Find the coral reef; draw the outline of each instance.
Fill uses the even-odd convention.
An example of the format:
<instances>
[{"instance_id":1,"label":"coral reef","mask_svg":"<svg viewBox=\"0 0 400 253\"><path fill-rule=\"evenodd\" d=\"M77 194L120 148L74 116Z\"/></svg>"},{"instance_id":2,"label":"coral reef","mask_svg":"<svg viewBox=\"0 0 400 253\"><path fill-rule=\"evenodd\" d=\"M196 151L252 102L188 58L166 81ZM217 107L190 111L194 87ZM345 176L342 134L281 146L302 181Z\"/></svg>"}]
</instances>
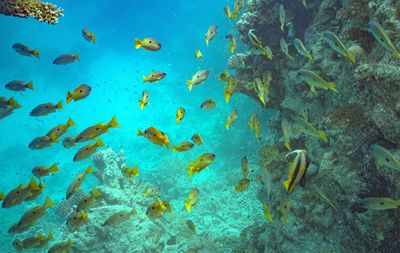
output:
<instances>
[{"instance_id":1,"label":"coral reef","mask_svg":"<svg viewBox=\"0 0 400 253\"><path fill-rule=\"evenodd\" d=\"M54 5L50 3L44 3L39 0L5 0L0 2L0 13L4 15L13 16L24 18L32 17L42 22L46 22L49 24L54 24L58 23L58 19L63 16L63 9Z\"/></svg>"}]
</instances>

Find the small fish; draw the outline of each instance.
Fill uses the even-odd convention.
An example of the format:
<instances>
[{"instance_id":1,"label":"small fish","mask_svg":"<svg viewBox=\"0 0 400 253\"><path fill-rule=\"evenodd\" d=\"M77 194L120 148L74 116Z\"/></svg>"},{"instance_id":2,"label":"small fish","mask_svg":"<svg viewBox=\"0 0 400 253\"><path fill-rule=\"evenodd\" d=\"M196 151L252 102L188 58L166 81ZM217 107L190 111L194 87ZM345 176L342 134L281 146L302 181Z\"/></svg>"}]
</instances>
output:
<instances>
[{"instance_id":1,"label":"small fish","mask_svg":"<svg viewBox=\"0 0 400 253\"><path fill-rule=\"evenodd\" d=\"M205 40L207 47L209 43L215 36L216 36L218 27L215 25L211 25L208 30L206 34L205 35Z\"/></svg>"},{"instance_id":2,"label":"small fish","mask_svg":"<svg viewBox=\"0 0 400 253\"><path fill-rule=\"evenodd\" d=\"M256 54L260 54L265 56L272 61L273 55L271 48L266 45L263 45L260 38L255 34L255 30L254 29L250 29L248 32L248 37L250 41L250 42L255 49L256 50L254 50Z\"/></svg>"},{"instance_id":3,"label":"small fish","mask_svg":"<svg viewBox=\"0 0 400 253\"><path fill-rule=\"evenodd\" d=\"M139 176L139 172L137 166L135 165L130 169L129 167L125 166L121 169L123 175L128 178L131 179L135 177Z\"/></svg>"},{"instance_id":4,"label":"small fish","mask_svg":"<svg viewBox=\"0 0 400 253\"><path fill-rule=\"evenodd\" d=\"M66 104L69 104L73 99L76 103L76 101L81 100L89 96L91 91L91 87L90 86L85 84L81 84L71 93L69 90L66 97Z\"/></svg>"},{"instance_id":5,"label":"small fish","mask_svg":"<svg viewBox=\"0 0 400 253\"><path fill-rule=\"evenodd\" d=\"M187 227L191 232L195 234L196 232L196 228L192 220L187 220L186 223Z\"/></svg>"},{"instance_id":6,"label":"small fish","mask_svg":"<svg viewBox=\"0 0 400 253\"><path fill-rule=\"evenodd\" d=\"M74 247L74 243L70 240L64 242L60 242L55 244L51 247L50 248L47 253L66 253L70 252L70 250Z\"/></svg>"},{"instance_id":7,"label":"small fish","mask_svg":"<svg viewBox=\"0 0 400 253\"><path fill-rule=\"evenodd\" d=\"M89 221L87 214L84 210L80 210L82 211L77 211L72 213L67 217L67 221L66 223L69 229L73 231L76 230Z\"/></svg>"},{"instance_id":8,"label":"small fish","mask_svg":"<svg viewBox=\"0 0 400 253\"><path fill-rule=\"evenodd\" d=\"M283 5L281 4L280 3L279 10L279 15L280 25L280 29L283 33L284 32L285 20L286 15L285 14L285 9Z\"/></svg>"},{"instance_id":9,"label":"small fish","mask_svg":"<svg viewBox=\"0 0 400 253\"><path fill-rule=\"evenodd\" d=\"M68 53L70 54L63 54L57 57L53 62L53 64L58 65L65 65L73 63L79 61L79 55L78 53L72 54Z\"/></svg>"},{"instance_id":10,"label":"small fish","mask_svg":"<svg viewBox=\"0 0 400 253\"><path fill-rule=\"evenodd\" d=\"M161 217L163 213L163 211L167 210L167 208L163 202L159 197L158 200L158 201L153 203L149 205L146 211L146 215L151 219L153 219Z\"/></svg>"},{"instance_id":11,"label":"small fish","mask_svg":"<svg viewBox=\"0 0 400 253\"><path fill-rule=\"evenodd\" d=\"M37 106L30 112L30 116L46 116L49 114L56 112L57 109L62 110L64 109L62 103L62 101L61 101L56 104L51 103L47 103L41 104Z\"/></svg>"},{"instance_id":12,"label":"small fish","mask_svg":"<svg viewBox=\"0 0 400 253\"><path fill-rule=\"evenodd\" d=\"M258 77L254 79L253 87L256 92L259 99L263 106L266 106L266 103L270 100L269 91L270 93L269 88L271 84L272 78L271 72L267 71L269 72L264 73L263 76L263 80L262 80L259 78Z\"/></svg>"},{"instance_id":13,"label":"small fish","mask_svg":"<svg viewBox=\"0 0 400 253\"><path fill-rule=\"evenodd\" d=\"M104 226L114 226L119 225L124 222L125 222L131 218L132 216L137 215L137 211L133 208L132 210L128 211L120 211L113 214L101 225Z\"/></svg>"},{"instance_id":14,"label":"small fish","mask_svg":"<svg viewBox=\"0 0 400 253\"><path fill-rule=\"evenodd\" d=\"M50 232L47 237L44 236L40 233L39 233L35 236L29 237L23 240L15 239L12 244L15 249L19 251L21 251L35 248L39 248L43 247L47 245L49 241L54 239L53 235Z\"/></svg>"},{"instance_id":15,"label":"small fish","mask_svg":"<svg viewBox=\"0 0 400 253\"><path fill-rule=\"evenodd\" d=\"M140 110L143 110L146 105L147 107L147 105L149 102L149 95L147 90L144 90L142 93L142 99L140 100L139 101Z\"/></svg>"},{"instance_id":16,"label":"small fish","mask_svg":"<svg viewBox=\"0 0 400 253\"><path fill-rule=\"evenodd\" d=\"M85 171L78 174L71 183L68 188L66 194L66 199L69 199L73 194L79 190L82 183L88 174L90 174L94 172L94 170L89 166Z\"/></svg>"},{"instance_id":17,"label":"small fish","mask_svg":"<svg viewBox=\"0 0 400 253\"><path fill-rule=\"evenodd\" d=\"M142 136L147 139L151 141L154 144L158 145L162 147L164 144L169 150L169 146L170 144L168 136L161 131L153 127L148 127L143 133L139 128L138 131L137 136Z\"/></svg>"},{"instance_id":18,"label":"small fish","mask_svg":"<svg viewBox=\"0 0 400 253\"><path fill-rule=\"evenodd\" d=\"M68 148L68 149L72 147L76 146L75 139L76 138L70 137L65 137L62 144L63 144L64 148Z\"/></svg>"},{"instance_id":19,"label":"small fish","mask_svg":"<svg viewBox=\"0 0 400 253\"><path fill-rule=\"evenodd\" d=\"M49 167L43 166L35 166L32 170L33 175L39 179L42 177L51 175L49 174L51 173L56 173L60 171L58 167L57 163L55 163Z\"/></svg>"},{"instance_id":20,"label":"small fish","mask_svg":"<svg viewBox=\"0 0 400 253\"><path fill-rule=\"evenodd\" d=\"M323 33L323 37L330 47L338 53L344 56L350 61L354 64L356 62L356 58L344 45L337 35L332 32L327 31Z\"/></svg>"},{"instance_id":21,"label":"small fish","mask_svg":"<svg viewBox=\"0 0 400 253\"><path fill-rule=\"evenodd\" d=\"M201 61L203 58L202 52L198 49L196 49L195 53L195 57Z\"/></svg>"},{"instance_id":22,"label":"small fish","mask_svg":"<svg viewBox=\"0 0 400 253\"><path fill-rule=\"evenodd\" d=\"M192 142L196 145L202 145L204 143L202 137L201 138L200 134L196 133L194 134L193 134L191 138Z\"/></svg>"},{"instance_id":23,"label":"small fish","mask_svg":"<svg viewBox=\"0 0 400 253\"><path fill-rule=\"evenodd\" d=\"M312 136L317 138L321 138L325 143L328 143L328 139L324 131L320 130L318 130L305 120L300 118L296 121L298 129L304 134L307 135Z\"/></svg>"},{"instance_id":24,"label":"small fish","mask_svg":"<svg viewBox=\"0 0 400 253\"><path fill-rule=\"evenodd\" d=\"M307 8L307 4L306 0L302 0L302 3L305 8Z\"/></svg>"},{"instance_id":25,"label":"small fish","mask_svg":"<svg viewBox=\"0 0 400 253\"><path fill-rule=\"evenodd\" d=\"M33 50L29 47L21 43L16 43L12 45L12 49L13 49L19 54L25 56L31 57L32 55L36 57L36 58L40 58L39 52L38 49L35 49Z\"/></svg>"},{"instance_id":26,"label":"small fish","mask_svg":"<svg viewBox=\"0 0 400 253\"><path fill-rule=\"evenodd\" d=\"M296 154L296 156L294 160L290 165L288 179L283 182L283 185L287 192L287 193L291 194L294 190L296 185L300 183L300 185L304 187L306 183L306 176L307 170L311 162L311 161L307 154L306 150L294 150L286 155L286 158L287 157L292 154Z\"/></svg>"},{"instance_id":27,"label":"small fish","mask_svg":"<svg viewBox=\"0 0 400 253\"><path fill-rule=\"evenodd\" d=\"M195 173L199 173L215 160L216 156L215 154L210 153L206 153L204 154L203 154L197 158L196 158L194 162L189 162L189 168L186 169L187 173L188 172L190 179L192 179L192 177Z\"/></svg>"},{"instance_id":28,"label":"small fish","mask_svg":"<svg viewBox=\"0 0 400 253\"><path fill-rule=\"evenodd\" d=\"M30 196L25 199L24 202L33 201L31 200L36 200L39 195L43 193L43 189L47 187L41 182L38 184L39 188L40 189L31 189Z\"/></svg>"},{"instance_id":29,"label":"small fish","mask_svg":"<svg viewBox=\"0 0 400 253\"><path fill-rule=\"evenodd\" d=\"M226 36L226 38L228 41L229 42L229 46L231 53L235 53L234 52L236 48L236 40L234 36L230 33Z\"/></svg>"},{"instance_id":30,"label":"small fish","mask_svg":"<svg viewBox=\"0 0 400 253\"><path fill-rule=\"evenodd\" d=\"M393 53L399 58L400 58L400 52L397 50L392 41L388 36L388 34L385 30L378 22L374 21L370 21L368 25L368 31L370 31L379 44L387 50Z\"/></svg>"},{"instance_id":31,"label":"small fish","mask_svg":"<svg viewBox=\"0 0 400 253\"><path fill-rule=\"evenodd\" d=\"M227 130L229 130L230 126L232 126L238 117L237 112L236 114L236 110L232 110L228 116L227 120L224 124Z\"/></svg>"},{"instance_id":32,"label":"small fish","mask_svg":"<svg viewBox=\"0 0 400 253\"><path fill-rule=\"evenodd\" d=\"M349 209L352 213L356 212L361 213L365 212L369 210L379 211L398 208L400 205L400 199L396 200L390 199L391 198L386 198L368 197L370 198L365 198L358 201Z\"/></svg>"},{"instance_id":33,"label":"small fish","mask_svg":"<svg viewBox=\"0 0 400 253\"><path fill-rule=\"evenodd\" d=\"M173 152L177 151L180 152L184 152L189 150L193 148L194 146L194 144L190 142L184 141L186 142L182 142L177 145L173 145L172 148Z\"/></svg>"},{"instance_id":34,"label":"small fish","mask_svg":"<svg viewBox=\"0 0 400 253\"><path fill-rule=\"evenodd\" d=\"M29 148L35 150L42 150L42 149L50 147L52 143L57 143L58 141L57 137L55 133L54 132L51 136L47 136L47 135L39 137L34 138L29 144Z\"/></svg>"},{"instance_id":35,"label":"small fish","mask_svg":"<svg viewBox=\"0 0 400 253\"><path fill-rule=\"evenodd\" d=\"M234 11L232 15L232 17L235 21L236 20L241 11L241 9L244 5L244 0L236 0L234 4Z\"/></svg>"},{"instance_id":36,"label":"small fish","mask_svg":"<svg viewBox=\"0 0 400 253\"><path fill-rule=\"evenodd\" d=\"M267 218L270 223L273 223L273 219L271 215L272 209L270 205L269 206L265 199L262 200L263 208L263 213L266 218Z\"/></svg>"},{"instance_id":37,"label":"small fish","mask_svg":"<svg viewBox=\"0 0 400 253\"><path fill-rule=\"evenodd\" d=\"M176 114L176 124L178 124L182 119L183 121L183 119L185 115L185 109L181 107L179 107Z\"/></svg>"},{"instance_id":38,"label":"small fish","mask_svg":"<svg viewBox=\"0 0 400 253\"><path fill-rule=\"evenodd\" d=\"M290 151L291 151L290 140L290 130L291 128L289 122L285 119L283 119L281 123L281 125L285 140L285 142L284 144L286 148Z\"/></svg>"},{"instance_id":39,"label":"small fish","mask_svg":"<svg viewBox=\"0 0 400 253\"><path fill-rule=\"evenodd\" d=\"M15 97L12 97L8 99L5 97L0 97L0 107L5 107L9 106L16 107L17 103L18 104L14 98Z\"/></svg>"},{"instance_id":40,"label":"small fish","mask_svg":"<svg viewBox=\"0 0 400 253\"><path fill-rule=\"evenodd\" d=\"M34 82L30 81L27 83L22 82L24 81L14 80L9 82L5 85L6 90L7 89L13 91L26 91L24 90L29 89L33 90L33 83Z\"/></svg>"},{"instance_id":41,"label":"small fish","mask_svg":"<svg viewBox=\"0 0 400 253\"><path fill-rule=\"evenodd\" d=\"M381 146L377 145L379 144L375 144L370 147L370 149L371 151L378 164L395 170L400 171L400 161L395 157L387 150Z\"/></svg>"},{"instance_id":42,"label":"small fish","mask_svg":"<svg viewBox=\"0 0 400 253\"><path fill-rule=\"evenodd\" d=\"M46 135L50 137L53 134L53 132L58 139L60 137L68 131L69 127L76 126L76 125L72 120L70 117L66 123L67 124L62 124L58 125L50 130Z\"/></svg>"},{"instance_id":43,"label":"small fish","mask_svg":"<svg viewBox=\"0 0 400 253\"><path fill-rule=\"evenodd\" d=\"M330 206L336 211L337 211L337 209L335 205L322 191L319 187L315 185L311 185L311 188L317 195L321 200Z\"/></svg>"},{"instance_id":44,"label":"small fish","mask_svg":"<svg viewBox=\"0 0 400 253\"><path fill-rule=\"evenodd\" d=\"M261 124L258 115L254 114L252 114L252 115L249 121L248 120L248 125L252 131L254 128L255 135L257 139L257 140L261 140L260 133Z\"/></svg>"},{"instance_id":45,"label":"small fish","mask_svg":"<svg viewBox=\"0 0 400 253\"><path fill-rule=\"evenodd\" d=\"M196 188L192 188L189 194L189 196L187 200L184 200L184 204L188 213L190 213L192 208L197 204L198 200L199 190Z\"/></svg>"},{"instance_id":46,"label":"small fish","mask_svg":"<svg viewBox=\"0 0 400 253\"><path fill-rule=\"evenodd\" d=\"M218 79L219 81L224 83L229 81L229 79L230 75L228 71L225 70L225 71L218 74Z\"/></svg>"},{"instance_id":47,"label":"small fish","mask_svg":"<svg viewBox=\"0 0 400 253\"><path fill-rule=\"evenodd\" d=\"M241 192L245 191L248 187L250 183L250 180L246 178L244 178L240 180L239 181L236 187L235 188L235 192Z\"/></svg>"},{"instance_id":48,"label":"small fish","mask_svg":"<svg viewBox=\"0 0 400 253\"><path fill-rule=\"evenodd\" d=\"M3 196L2 208L9 208L20 204L23 202L32 195L32 191L40 190L39 186L33 177L29 182L29 184L27 185L20 184L15 188L6 194L8 195Z\"/></svg>"},{"instance_id":49,"label":"small fish","mask_svg":"<svg viewBox=\"0 0 400 253\"><path fill-rule=\"evenodd\" d=\"M7 106L0 107L0 119L2 119L13 114L14 110L20 107L15 107L6 105ZM19 106L19 104L17 105Z\"/></svg>"},{"instance_id":50,"label":"small fish","mask_svg":"<svg viewBox=\"0 0 400 253\"><path fill-rule=\"evenodd\" d=\"M89 144L84 146L77 151L73 159L74 162L81 161L88 158L97 151L97 148L105 146L101 139L97 139L97 141L93 144Z\"/></svg>"},{"instance_id":51,"label":"small fish","mask_svg":"<svg viewBox=\"0 0 400 253\"><path fill-rule=\"evenodd\" d=\"M337 92L336 88L335 87L334 82L328 82L314 72L313 72L309 70L300 70L298 73L301 79L308 84L309 84L311 90L317 97L317 94L315 90L315 88L322 88L326 90L329 89L335 92Z\"/></svg>"},{"instance_id":52,"label":"small fish","mask_svg":"<svg viewBox=\"0 0 400 253\"><path fill-rule=\"evenodd\" d=\"M313 60L313 58L311 54L306 48L301 40L296 38L295 40L294 38L294 45L299 54L306 57L310 60Z\"/></svg>"},{"instance_id":53,"label":"small fish","mask_svg":"<svg viewBox=\"0 0 400 253\"><path fill-rule=\"evenodd\" d=\"M154 197L159 197L160 193L160 191L159 187L158 187L152 186L154 187L150 187L146 188L143 194L143 195L145 198Z\"/></svg>"},{"instance_id":54,"label":"small fish","mask_svg":"<svg viewBox=\"0 0 400 253\"><path fill-rule=\"evenodd\" d=\"M216 103L215 100L212 99L208 99L206 100L201 104L200 108L204 110L211 110L215 108L216 107Z\"/></svg>"},{"instance_id":55,"label":"small fish","mask_svg":"<svg viewBox=\"0 0 400 253\"><path fill-rule=\"evenodd\" d=\"M283 224L286 224L288 219L288 215L291 207L292 207L292 203L289 198L285 196L286 197L282 197L278 202L277 210L280 215L280 219Z\"/></svg>"},{"instance_id":56,"label":"small fish","mask_svg":"<svg viewBox=\"0 0 400 253\"><path fill-rule=\"evenodd\" d=\"M81 210L88 211L93 205L96 201L96 199L100 197L103 193L99 190L95 188L96 189L92 189L89 194L85 195L79 202L77 206L77 212L80 212Z\"/></svg>"},{"instance_id":57,"label":"small fish","mask_svg":"<svg viewBox=\"0 0 400 253\"><path fill-rule=\"evenodd\" d=\"M231 75L230 74L228 83L226 87L228 89L224 90L224 97L227 104L229 103L231 97L236 90L237 83L236 82L234 76Z\"/></svg>"},{"instance_id":58,"label":"small fish","mask_svg":"<svg viewBox=\"0 0 400 253\"><path fill-rule=\"evenodd\" d=\"M108 124L102 123L102 122L87 128L83 131L75 138L75 142L77 143L84 142L91 140L93 140L101 135L105 133L107 133L110 128L120 128L120 125L119 125L115 116L114 115Z\"/></svg>"},{"instance_id":59,"label":"small fish","mask_svg":"<svg viewBox=\"0 0 400 253\"><path fill-rule=\"evenodd\" d=\"M95 36L94 33L90 33L87 28L84 28L82 31L82 35L85 40L89 42L93 42L91 43L96 44Z\"/></svg>"},{"instance_id":60,"label":"small fish","mask_svg":"<svg viewBox=\"0 0 400 253\"><path fill-rule=\"evenodd\" d=\"M241 161L241 166L243 178L246 179L248 178L249 167L248 164L247 156L244 156Z\"/></svg>"},{"instance_id":61,"label":"small fish","mask_svg":"<svg viewBox=\"0 0 400 253\"><path fill-rule=\"evenodd\" d=\"M233 18L232 13L232 12L229 6L225 6L224 9L224 15L229 19L227 20L231 20Z\"/></svg>"},{"instance_id":62,"label":"small fish","mask_svg":"<svg viewBox=\"0 0 400 253\"><path fill-rule=\"evenodd\" d=\"M161 49L161 43L160 43L156 40L152 38L145 38L142 40L135 38L135 48L138 49L142 47L147 50L152 51L157 51Z\"/></svg>"},{"instance_id":63,"label":"small fish","mask_svg":"<svg viewBox=\"0 0 400 253\"><path fill-rule=\"evenodd\" d=\"M290 60L294 60L294 59L289 53L289 51L288 46L286 41L282 38L280 41L280 47L282 51Z\"/></svg>"},{"instance_id":64,"label":"small fish","mask_svg":"<svg viewBox=\"0 0 400 253\"><path fill-rule=\"evenodd\" d=\"M145 76L143 76L143 83L150 82L156 82L156 83L165 78L167 74L163 72L159 71L152 71L152 72Z\"/></svg>"},{"instance_id":65,"label":"small fish","mask_svg":"<svg viewBox=\"0 0 400 253\"><path fill-rule=\"evenodd\" d=\"M208 78L209 74L209 71L205 70L199 70L201 71L197 71L192 77L191 80L188 80L186 81L189 91L191 91L193 86L197 86L204 82Z\"/></svg>"}]
</instances>

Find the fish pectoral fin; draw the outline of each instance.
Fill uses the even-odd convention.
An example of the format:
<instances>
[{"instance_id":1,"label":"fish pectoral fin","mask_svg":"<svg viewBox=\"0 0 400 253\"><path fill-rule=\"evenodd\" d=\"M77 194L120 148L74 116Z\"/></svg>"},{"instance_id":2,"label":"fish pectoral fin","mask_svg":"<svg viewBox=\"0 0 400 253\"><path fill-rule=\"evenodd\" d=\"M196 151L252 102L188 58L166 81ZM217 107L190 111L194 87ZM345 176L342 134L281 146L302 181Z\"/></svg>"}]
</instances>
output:
<instances>
[{"instance_id":1,"label":"fish pectoral fin","mask_svg":"<svg viewBox=\"0 0 400 253\"><path fill-rule=\"evenodd\" d=\"M315 96L318 96L317 92L315 91L315 87L313 86L311 86L310 90L311 88L311 92L313 92Z\"/></svg>"}]
</instances>

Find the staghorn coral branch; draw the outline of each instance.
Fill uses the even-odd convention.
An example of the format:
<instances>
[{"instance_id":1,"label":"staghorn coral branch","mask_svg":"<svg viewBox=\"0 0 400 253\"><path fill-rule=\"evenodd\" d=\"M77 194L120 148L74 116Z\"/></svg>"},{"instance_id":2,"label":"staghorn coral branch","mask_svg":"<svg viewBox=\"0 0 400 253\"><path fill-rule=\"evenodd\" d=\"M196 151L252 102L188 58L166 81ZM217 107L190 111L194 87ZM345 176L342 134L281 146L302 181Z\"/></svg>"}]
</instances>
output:
<instances>
[{"instance_id":1,"label":"staghorn coral branch","mask_svg":"<svg viewBox=\"0 0 400 253\"><path fill-rule=\"evenodd\" d=\"M58 23L58 18L63 16L63 9L54 5L50 3L44 3L39 0L2 0L0 3L0 14L24 18L32 17L42 22L46 22L49 24L54 24Z\"/></svg>"}]
</instances>

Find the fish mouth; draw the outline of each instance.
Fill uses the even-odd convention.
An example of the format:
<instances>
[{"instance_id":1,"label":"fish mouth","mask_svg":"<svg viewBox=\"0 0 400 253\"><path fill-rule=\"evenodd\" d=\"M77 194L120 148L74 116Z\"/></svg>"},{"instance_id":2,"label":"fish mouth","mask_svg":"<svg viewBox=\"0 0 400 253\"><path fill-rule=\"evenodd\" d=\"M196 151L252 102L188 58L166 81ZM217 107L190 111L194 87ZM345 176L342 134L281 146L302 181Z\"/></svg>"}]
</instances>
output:
<instances>
[{"instance_id":1,"label":"fish mouth","mask_svg":"<svg viewBox=\"0 0 400 253\"><path fill-rule=\"evenodd\" d=\"M161 43L157 43L158 48L161 49Z\"/></svg>"}]
</instances>

